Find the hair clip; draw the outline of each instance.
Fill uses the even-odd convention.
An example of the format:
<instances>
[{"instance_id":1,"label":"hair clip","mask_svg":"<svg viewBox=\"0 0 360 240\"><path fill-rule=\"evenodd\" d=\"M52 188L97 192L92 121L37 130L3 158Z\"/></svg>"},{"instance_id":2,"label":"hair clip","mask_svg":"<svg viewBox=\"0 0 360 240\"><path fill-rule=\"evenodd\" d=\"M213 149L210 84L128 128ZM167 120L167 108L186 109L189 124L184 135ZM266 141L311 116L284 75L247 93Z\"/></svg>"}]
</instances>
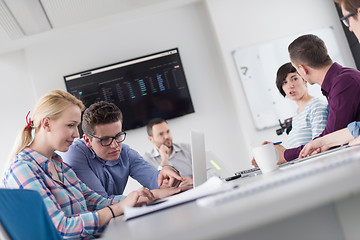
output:
<instances>
[{"instance_id":1,"label":"hair clip","mask_svg":"<svg viewBox=\"0 0 360 240\"><path fill-rule=\"evenodd\" d=\"M29 119L28 117L30 113L30 111L29 111L26 116L26 121L27 125L24 130L26 131L32 128L33 126L33 122L30 117Z\"/></svg>"}]
</instances>

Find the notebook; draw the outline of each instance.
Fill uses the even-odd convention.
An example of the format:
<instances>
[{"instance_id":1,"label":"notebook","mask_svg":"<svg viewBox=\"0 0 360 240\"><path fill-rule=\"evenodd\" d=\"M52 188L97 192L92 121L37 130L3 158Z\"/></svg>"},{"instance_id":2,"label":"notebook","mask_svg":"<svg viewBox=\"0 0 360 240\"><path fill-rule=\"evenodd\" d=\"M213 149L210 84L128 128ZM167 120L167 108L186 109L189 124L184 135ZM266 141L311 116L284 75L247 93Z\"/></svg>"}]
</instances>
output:
<instances>
[{"instance_id":1,"label":"notebook","mask_svg":"<svg viewBox=\"0 0 360 240\"><path fill-rule=\"evenodd\" d=\"M204 134L201 132L191 130L191 143L192 163L193 183L193 187L195 188L207 181L206 159L205 143Z\"/></svg>"}]
</instances>

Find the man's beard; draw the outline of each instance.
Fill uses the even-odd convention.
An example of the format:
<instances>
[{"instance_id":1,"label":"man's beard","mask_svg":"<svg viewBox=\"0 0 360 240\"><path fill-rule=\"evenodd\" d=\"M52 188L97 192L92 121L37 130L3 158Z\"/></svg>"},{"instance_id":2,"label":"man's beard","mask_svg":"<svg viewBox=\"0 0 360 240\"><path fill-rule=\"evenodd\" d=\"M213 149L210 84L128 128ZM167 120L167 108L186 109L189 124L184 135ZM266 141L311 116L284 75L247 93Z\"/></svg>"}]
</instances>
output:
<instances>
[{"instance_id":1,"label":"man's beard","mask_svg":"<svg viewBox=\"0 0 360 240\"><path fill-rule=\"evenodd\" d=\"M170 148L174 147L173 146L173 144L172 140L167 139L164 143L164 145Z\"/></svg>"}]
</instances>

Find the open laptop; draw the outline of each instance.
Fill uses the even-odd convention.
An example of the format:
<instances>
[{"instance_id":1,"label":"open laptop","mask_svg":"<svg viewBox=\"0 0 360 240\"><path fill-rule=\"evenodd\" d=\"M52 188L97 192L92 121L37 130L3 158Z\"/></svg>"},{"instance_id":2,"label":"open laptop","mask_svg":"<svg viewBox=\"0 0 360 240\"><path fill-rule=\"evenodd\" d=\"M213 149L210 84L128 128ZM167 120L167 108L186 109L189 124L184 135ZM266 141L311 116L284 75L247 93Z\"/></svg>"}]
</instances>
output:
<instances>
[{"instance_id":1,"label":"open laptop","mask_svg":"<svg viewBox=\"0 0 360 240\"><path fill-rule=\"evenodd\" d=\"M171 196L166 198L157 200L151 203L146 206L140 207L125 208L124 213L124 219L128 220L167 208L193 201L199 198L226 190L228 188L219 187L221 184L219 179L211 178L207 184L201 185L207 181L206 156L204 134L201 132L191 131L191 145L192 161L193 183L194 188L176 195Z\"/></svg>"},{"instance_id":2,"label":"open laptop","mask_svg":"<svg viewBox=\"0 0 360 240\"><path fill-rule=\"evenodd\" d=\"M195 188L200 185L207 181L206 159L205 143L204 134L204 133L192 130L191 133L191 141L192 163L193 183L193 187Z\"/></svg>"}]
</instances>

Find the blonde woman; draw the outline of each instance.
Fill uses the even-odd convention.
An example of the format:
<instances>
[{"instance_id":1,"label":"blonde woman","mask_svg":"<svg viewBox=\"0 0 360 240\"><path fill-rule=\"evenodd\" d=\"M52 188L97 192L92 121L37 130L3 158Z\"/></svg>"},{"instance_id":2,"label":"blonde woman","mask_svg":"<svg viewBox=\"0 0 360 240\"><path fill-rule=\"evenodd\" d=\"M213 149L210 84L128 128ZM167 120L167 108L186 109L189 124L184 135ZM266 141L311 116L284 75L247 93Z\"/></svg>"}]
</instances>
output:
<instances>
[{"instance_id":1,"label":"blonde woman","mask_svg":"<svg viewBox=\"0 0 360 240\"><path fill-rule=\"evenodd\" d=\"M38 191L42 197L48 212L55 226L63 238L87 238L98 232L99 229L109 222L111 218L122 214L125 206L133 206L142 202L154 200L153 194L146 188L131 192L127 197L121 195L106 199L90 189L78 178L74 172L61 158L55 151L66 152L72 143L79 135L77 128L80 123L83 103L70 94L60 90L56 90L48 93L40 99L35 108L31 119L20 134L14 147L13 158L3 180L4 188L19 188L30 189ZM174 193L181 191L178 189L171 189Z\"/></svg>"}]
</instances>

